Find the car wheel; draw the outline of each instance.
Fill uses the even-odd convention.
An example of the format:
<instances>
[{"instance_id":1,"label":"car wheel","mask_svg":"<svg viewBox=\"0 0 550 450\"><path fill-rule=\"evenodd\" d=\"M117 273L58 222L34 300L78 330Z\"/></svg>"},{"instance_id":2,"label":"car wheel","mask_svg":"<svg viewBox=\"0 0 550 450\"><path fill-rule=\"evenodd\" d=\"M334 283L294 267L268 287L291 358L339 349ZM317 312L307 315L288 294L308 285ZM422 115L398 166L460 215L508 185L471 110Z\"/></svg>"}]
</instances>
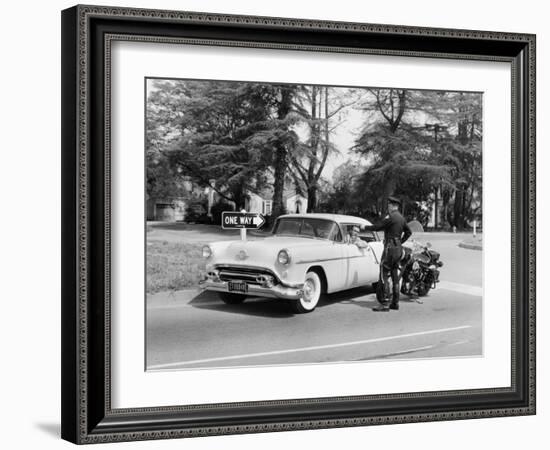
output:
<instances>
[{"instance_id":1,"label":"car wheel","mask_svg":"<svg viewBox=\"0 0 550 450\"><path fill-rule=\"evenodd\" d=\"M292 302L291 306L294 312L299 314L311 312L315 309L321 296L322 284L320 277L316 272L311 271L306 274L304 282L303 293L301 298Z\"/></svg>"},{"instance_id":2,"label":"car wheel","mask_svg":"<svg viewBox=\"0 0 550 450\"><path fill-rule=\"evenodd\" d=\"M227 304L233 305L242 303L245 299L247 295L224 292L220 292L218 293L223 302Z\"/></svg>"}]
</instances>

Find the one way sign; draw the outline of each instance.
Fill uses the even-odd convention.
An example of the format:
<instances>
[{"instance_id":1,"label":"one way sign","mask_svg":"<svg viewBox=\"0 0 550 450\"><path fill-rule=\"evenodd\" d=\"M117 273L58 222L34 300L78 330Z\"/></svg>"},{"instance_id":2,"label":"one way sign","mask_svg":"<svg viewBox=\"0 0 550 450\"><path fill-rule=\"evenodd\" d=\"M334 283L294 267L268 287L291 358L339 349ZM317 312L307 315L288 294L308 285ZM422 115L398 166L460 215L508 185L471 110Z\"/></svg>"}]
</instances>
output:
<instances>
[{"instance_id":1,"label":"one way sign","mask_svg":"<svg viewBox=\"0 0 550 450\"><path fill-rule=\"evenodd\" d=\"M229 212L222 212L222 228L227 229L258 229L265 223L265 219L263 215L256 213L236 212L233 211Z\"/></svg>"}]
</instances>

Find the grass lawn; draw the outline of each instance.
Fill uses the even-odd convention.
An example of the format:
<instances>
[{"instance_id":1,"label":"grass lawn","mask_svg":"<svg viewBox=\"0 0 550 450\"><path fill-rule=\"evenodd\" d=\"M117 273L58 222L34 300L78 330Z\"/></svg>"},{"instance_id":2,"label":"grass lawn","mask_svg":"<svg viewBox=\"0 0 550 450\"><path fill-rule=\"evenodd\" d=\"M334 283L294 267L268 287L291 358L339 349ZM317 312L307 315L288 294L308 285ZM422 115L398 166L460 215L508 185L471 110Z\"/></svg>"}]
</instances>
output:
<instances>
[{"instance_id":1,"label":"grass lawn","mask_svg":"<svg viewBox=\"0 0 550 450\"><path fill-rule=\"evenodd\" d=\"M190 243L150 240L147 244L147 293L151 294L162 291L173 290L177 290L187 288L193 288L198 286L199 276L200 272L205 270L205 262L202 257L202 249L203 243L196 242Z\"/></svg>"},{"instance_id":2,"label":"grass lawn","mask_svg":"<svg viewBox=\"0 0 550 450\"><path fill-rule=\"evenodd\" d=\"M147 293L152 294L158 292L197 288L200 272L205 270L205 262L202 257L202 246L208 243L229 240L240 240L240 230L223 230L220 226L178 223L149 222L147 226ZM252 231L248 234L251 241L264 238L268 233Z\"/></svg>"}]
</instances>

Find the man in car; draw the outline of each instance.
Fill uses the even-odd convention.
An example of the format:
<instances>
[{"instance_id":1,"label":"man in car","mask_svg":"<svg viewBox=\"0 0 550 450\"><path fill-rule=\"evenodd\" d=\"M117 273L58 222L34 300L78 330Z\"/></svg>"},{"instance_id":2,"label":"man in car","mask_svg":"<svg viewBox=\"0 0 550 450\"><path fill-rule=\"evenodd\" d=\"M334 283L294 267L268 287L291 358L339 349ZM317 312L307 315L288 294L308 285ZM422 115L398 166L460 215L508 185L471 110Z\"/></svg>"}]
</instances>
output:
<instances>
[{"instance_id":1,"label":"man in car","mask_svg":"<svg viewBox=\"0 0 550 450\"><path fill-rule=\"evenodd\" d=\"M399 263L402 257L402 244L413 234L399 210L401 204L400 200L394 197L388 197L388 213L380 224L363 227L370 231L384 231L384 249L382 254L379 284L379 292L383 288L383 296L377 292L377 297L381 305L372 309L375 311L389 311L389 309L398 310L400 290L399 285ZM390 291L389 280L390 276L392 280L392 295L390 303Z\"/></svg>"},{"instance_id":2,"label":"man in car","mask_svg":"<svg viewBox=\"0 0 550 450\"><path fill-rule=\"evenodd\" d=\"M348 243L351 244L355 245L360 249L366 248L367 247L367 243L359 237L359 233L360 229L357 225L353 225L351 229L348 236Z\"/></svg>"}]
</instances>

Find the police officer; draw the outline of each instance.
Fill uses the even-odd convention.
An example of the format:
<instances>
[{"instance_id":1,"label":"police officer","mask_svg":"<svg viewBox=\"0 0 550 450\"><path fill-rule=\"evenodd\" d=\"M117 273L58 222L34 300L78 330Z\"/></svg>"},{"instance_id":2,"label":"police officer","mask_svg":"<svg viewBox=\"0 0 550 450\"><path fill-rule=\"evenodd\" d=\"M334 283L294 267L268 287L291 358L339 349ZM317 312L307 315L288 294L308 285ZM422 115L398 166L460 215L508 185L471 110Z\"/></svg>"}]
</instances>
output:
<instances>
[{"instance_id":1,"label":"police officer","mask_svg":"<svg viewBox=\"0 0 550 450\"><path fill-rule=\"evenodd\" d=\"M378 297L381 305L373 309L375 311L389 311L389 309L399 310L399 262L402 256L402 244L410 237L412 233L404 218L399 212L399 208L401 204L400 200L394 197L388 197L388 214L379 225L364 226L364 229L372 231L384 231L384 248L381 261L381 269L379 290L383 284L384 292L382 298ZM392 295L391 304L389 301L390 294L389 281L390 275L392 280Z\"/></svg>"}]
</instances>

